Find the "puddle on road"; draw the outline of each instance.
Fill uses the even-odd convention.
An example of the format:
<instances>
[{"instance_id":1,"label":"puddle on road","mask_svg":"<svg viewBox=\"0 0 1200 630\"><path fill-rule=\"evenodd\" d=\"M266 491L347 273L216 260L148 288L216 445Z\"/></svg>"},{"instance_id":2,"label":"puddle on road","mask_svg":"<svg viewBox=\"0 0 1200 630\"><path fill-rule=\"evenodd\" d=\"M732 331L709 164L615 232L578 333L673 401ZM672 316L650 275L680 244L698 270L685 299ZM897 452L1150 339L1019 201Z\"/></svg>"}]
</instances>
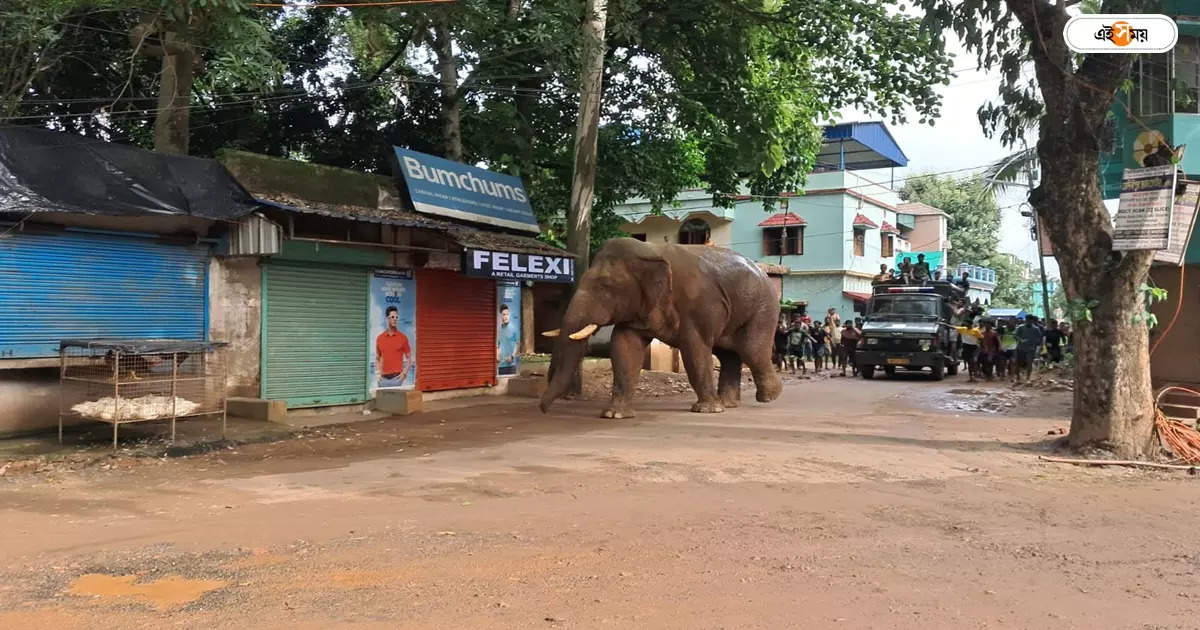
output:
<instances>
[{"instance_id":1,"label":"puddle on road","mask_svg":"<svg viewBox=\"0 0 1200 630\"><path fill-rule=\"evenodd\" d=\"M85 596L101 599L130 598L143 603L149 604L161 611L193 602L208 592L228 586L228 582L220 580L204 580L188 579L178 576L168 576L158 580L142 584L133 583L139 577L135 575L114 576L101 574L85 574L76 579L71 585L69 592L74 595Z\"/></svg>"},{"instance_id":2,"label":"puddle on road","mask_svg":"<svg viewBox=\"0 0 1200 630\"><path fill-rule=\"evenodd\" d=\"M996 414L1010 411L1029 398L1028 394L1008 389L993 390L959 388L946 391L944 396L939 396L938 407L946 410L989 413Z\"/></svg>"}]
</instances>

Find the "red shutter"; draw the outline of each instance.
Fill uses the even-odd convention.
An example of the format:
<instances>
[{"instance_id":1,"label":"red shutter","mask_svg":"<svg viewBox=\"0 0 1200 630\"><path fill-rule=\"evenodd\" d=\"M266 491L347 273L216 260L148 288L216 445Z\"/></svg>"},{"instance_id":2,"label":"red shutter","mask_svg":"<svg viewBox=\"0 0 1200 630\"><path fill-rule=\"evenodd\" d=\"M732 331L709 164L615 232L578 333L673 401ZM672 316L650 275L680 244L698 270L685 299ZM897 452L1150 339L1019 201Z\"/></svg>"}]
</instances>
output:
<instances>
[{"instance_id":1,"label":"red shutter","mask_svg":"<svg viewBox=\"0 0 1200 630\"><path fill-rule=\"evenodd\" d=\"M496 346L497 310L494 280L469 278L457 272L438 270L417 270L417 390L434 391L478 387L496 383Z\"/></svg>"}]
</instances>

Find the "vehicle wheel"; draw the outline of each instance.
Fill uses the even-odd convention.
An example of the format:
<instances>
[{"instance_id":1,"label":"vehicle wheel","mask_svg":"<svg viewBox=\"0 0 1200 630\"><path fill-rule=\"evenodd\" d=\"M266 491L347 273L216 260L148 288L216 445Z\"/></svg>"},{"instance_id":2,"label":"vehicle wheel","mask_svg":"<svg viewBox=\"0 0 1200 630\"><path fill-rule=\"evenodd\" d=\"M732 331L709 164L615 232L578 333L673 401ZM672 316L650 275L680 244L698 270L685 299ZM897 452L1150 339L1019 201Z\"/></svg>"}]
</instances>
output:
<instances>
[{"instance_id":1,"label":"vehicle wheel","mask_svg":"<svg viewBox=\"0 0 1200 630\"><path fill-rule=\"evenodd\" d=\"M957 375L959 370L959 365L958 361L954 361L952 360L946 369L946 373L951 376Z\"/></svg>"},{"instance_id":2,"label":"vehicle wheel","mask_svg":"<svg viewBox=\"0 0 1200 630\"><path fill-rule=\"evenodd\" d=\"M875 366L871 365L865 365L860 367L860 371L863 378L868 380L873 379L874 375Z\"/></svg>"},{"instance_id":3,"label":"vehicle wheel","mask_svg":"<svg viewBox=\"0 0 1200 630\"><path fill-rule=\"evenodd\" d=\"M932 369L933 380L939 381L943 380L944 376L944 364L942 361L938 361L933 364Z\"/></svg>"},{"instance_id":4,"label":"vehicle wheel","mask_svg":"<svg viewBox=\"0 0 1200 630\"><path fill-rule=\"evenodd\" d=\"M888 366L883 369L889 378L894 377L896 372L896 368L892 366Z\"/></svg>"}]
</instances>

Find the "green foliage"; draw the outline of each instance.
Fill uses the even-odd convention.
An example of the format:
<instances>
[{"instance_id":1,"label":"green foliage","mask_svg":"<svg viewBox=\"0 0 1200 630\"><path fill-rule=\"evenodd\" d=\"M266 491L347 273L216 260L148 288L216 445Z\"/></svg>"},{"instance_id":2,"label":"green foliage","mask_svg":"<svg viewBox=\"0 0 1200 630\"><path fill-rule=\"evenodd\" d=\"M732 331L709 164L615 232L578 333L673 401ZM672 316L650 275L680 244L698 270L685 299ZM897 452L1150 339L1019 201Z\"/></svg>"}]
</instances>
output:
<instances>
[{"instance_id":1,"label":"green foliage","mask_svg":"<svg viewBox=\"0 0 1200 630\"><path fill-rule=\"evenodd\" d=\"M42 69L17 111L35 124L50 124L83 134L151 146L154 100L161 64L156 58L132 55L127 32L148 19L174 30L201 55L191 119L191 153L205 157L224 147L380 173L389 173L388 155L393 144L441 155L442 95L432 42L434 25L454 40L465 160L522 176L548 242L561 242L573 165L582 4L574 0L515 3L498 0L463 0L450 4L325 11L248 10L248 0L112 0L112 11L82 13L63 53L78 62ZM609 5L602 122L592 235L594 244L621 233L613 208L630 197L646 197L657 211L687 188L705 185L719 205L728 205L748 180L752 192L767 195L799 188L814 165L823 125L849 106L902 123L914 110L923 122L937 116L940 103L934 87L947 81L951 65L939 36L886 0L717 0L698 4L665 0L612 0ZM12 0L27 5L97 6L98 0Z\"/></svg>"},{"instance_id":2,"label":"green foliage","mask_svg":"<svg viewBox=\"0 0 1200 630\"><path fill-rule=\"evenodd\" d=\"M1028 308L1034 294L1030 286L1022 280L1024 274L1020 264L999 253L1001 214L995 198L995 190L984 177L976 176L966 179L926 175L908 179L900 196L907 201L919 201L943 210L949 215L948 236L953 246L949 252L947 265L951 267L964 263L993 268L997 274L997 283L992 295L991 304L1000 307Z\"/></svg>"},{"instance_id":3,"label":"green foliage","mask_svg":"<svg viewBox=\"0 0 1200 630\"><path fill-rule=\"evenodd\" d=\"M900 194L903 200L921 202L938 208L950 215L948 235L953 247L950 251L948 265L952 267L962 263L985 265L996 252L999 242L1000 210L990 188L982 178L957 179L948 176L927 175L908 179Z\"/></svg>"},{"instance_id":4,"label":"green foliage","mask_svg":"<svg viewBox=\"0 0 1200 630\"><path fill-rule=\"evenodd\" d=\"M1143 298L1144 310L1139 313L1134 313L1131 319L1134 324L1144 324L1148 328L1153 328L1158 324L1157 316L1150 311L1150 307L1157 302L1165 301L1168 296L1168 290L1142 283L1138 289Z\"/></svg>"},{"instance_id":5,"label":"green foliage","mask_svg":"<svg viewBox=\"0 0 1200 630\"><path fill-rule=\"evenodd\" d=\"M1029 282L1022 280L1027 270L1021 262L1014 261L1011 257L1001 254L995 254L987 259L986 266L995 270L997 275L997 284L992 294L991 305L998 307L1032 309L1035 293L1034 286Z\"/></svg>"}]
</instances>

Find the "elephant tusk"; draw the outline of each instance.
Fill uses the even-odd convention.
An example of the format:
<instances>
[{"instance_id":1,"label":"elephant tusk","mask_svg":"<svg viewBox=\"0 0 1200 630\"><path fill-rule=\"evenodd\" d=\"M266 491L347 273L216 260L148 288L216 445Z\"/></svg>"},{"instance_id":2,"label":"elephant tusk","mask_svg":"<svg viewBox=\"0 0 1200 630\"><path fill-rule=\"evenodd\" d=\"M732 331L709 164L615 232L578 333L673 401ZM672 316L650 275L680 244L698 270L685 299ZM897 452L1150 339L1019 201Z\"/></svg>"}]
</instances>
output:
<instances>
[{"instance_id":1,"label":"elephant tusk","mask_svg":"<svg viewBox=\"0 0 1200 630\"><path fill-rule=\"evenodd\" d=\"M588 325L576 332L568 336L574 340L579 340L584 339L592 335L597 330L599 326L593 323Z\"/></svg>"},{"instance_id":2,"label":"elephant tusk","mask_svg":"<svg viewBox=\"0 0 1200 630\"><path fill-rule=\"evenodd\" d=\"M544 331L541 335L548 337L558 337L560 334L560 329L554 329L552 330Z\"/></svg>"}]
</instances>

